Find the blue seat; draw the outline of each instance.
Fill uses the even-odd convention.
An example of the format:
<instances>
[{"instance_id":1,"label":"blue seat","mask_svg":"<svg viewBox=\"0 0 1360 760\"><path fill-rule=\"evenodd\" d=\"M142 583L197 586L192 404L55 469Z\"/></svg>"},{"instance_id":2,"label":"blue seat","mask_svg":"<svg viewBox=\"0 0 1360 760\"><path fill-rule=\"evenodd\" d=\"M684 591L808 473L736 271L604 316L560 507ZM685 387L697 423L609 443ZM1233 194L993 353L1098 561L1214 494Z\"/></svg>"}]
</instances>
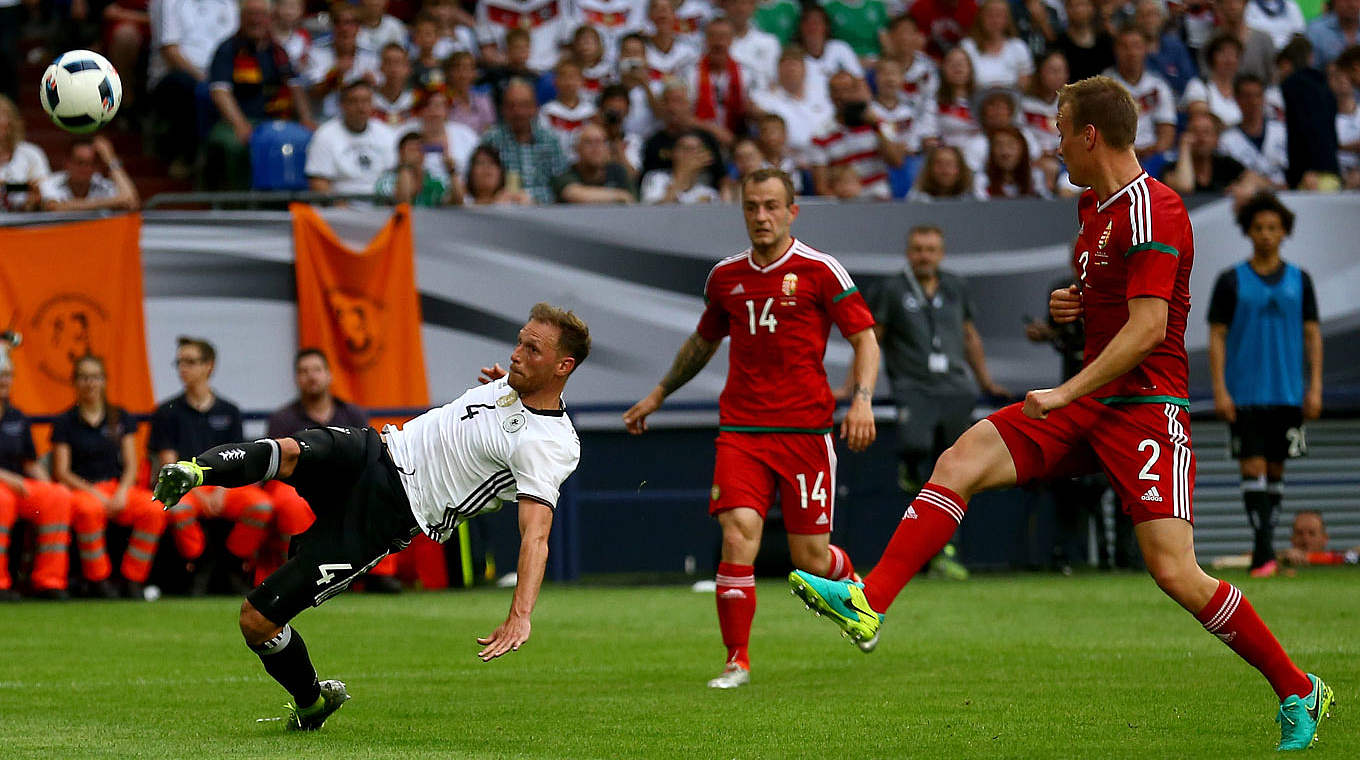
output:
<instances>
[{"instance_id":1,"label":"blue seat","mask_svg":"<svg viewBox=\"0 0 1360 760\"><path fill-rule=\"evenodd\" d=\"M311 131L296 122L276 120L260 123L251 134L250 151L253 190L305 190L308 186L305 170L307 146L311 138Z\"/></svg>"}]
</instances>

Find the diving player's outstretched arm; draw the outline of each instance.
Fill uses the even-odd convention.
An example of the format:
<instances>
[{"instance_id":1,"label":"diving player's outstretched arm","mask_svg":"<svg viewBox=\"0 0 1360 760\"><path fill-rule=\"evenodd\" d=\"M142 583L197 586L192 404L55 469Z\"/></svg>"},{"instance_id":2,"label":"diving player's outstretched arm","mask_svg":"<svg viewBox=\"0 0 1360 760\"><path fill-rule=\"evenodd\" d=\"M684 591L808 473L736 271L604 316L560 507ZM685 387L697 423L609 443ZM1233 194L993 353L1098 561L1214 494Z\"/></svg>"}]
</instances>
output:
<instances>
[{"instance_id":1,"label":"diving player's outstretched arm","mask_svg":"<svg viewBox=\"0 0 1360 760\"><path fill-rule=\"evenodd\" d=\"M718 348L720 341L709 341L696 332L689 336L678 352L670 370L655 388L644 398L638 402L622 416L629 433L640 434L646 431L646 417L658 409L666 397L682 386L698 374L709 361Z\"/></svg>"},{"instance_id":2,"label":"diving player's outstretched arm","mask_svg":"<svg viewBox=\"0 0 1360 760\"><path fill-rule=\"evenodd\" d=\"M521 542L517 570L517 583L509 613L505 621L488 636L476 638L483 648L477 655L485 662L517 649L529 639L531 630L530 618L541 588L548 554L548 542L553 516L553 509L540 501L522 496L518 501Z\"/></svg>"}]
</instances>

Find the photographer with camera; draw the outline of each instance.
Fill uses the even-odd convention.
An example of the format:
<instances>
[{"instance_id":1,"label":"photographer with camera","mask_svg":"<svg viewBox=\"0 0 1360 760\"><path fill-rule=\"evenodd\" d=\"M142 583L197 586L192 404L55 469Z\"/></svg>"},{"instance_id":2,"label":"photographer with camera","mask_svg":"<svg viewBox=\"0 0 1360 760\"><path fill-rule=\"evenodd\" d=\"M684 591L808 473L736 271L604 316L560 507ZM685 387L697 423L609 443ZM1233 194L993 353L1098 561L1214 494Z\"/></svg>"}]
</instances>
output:
<instances>
[{"instance_id":1,"label":"photographer with camera","mask_svg":"<svg viewBox=\"0 0 1360 760\"><path fill-rule=\"evenodd\" d=\"M861 198L888 199L891 195L888 179L888 167L901 167L907 154L906 147L894 139L895 135L892 125L878 120L869 109L870 98L867 85L850 73L842 71L832 76L828 85L835 114L832 121L813 139L810 162L815 193L819 195L833 195L828 170L830 166L851 165L855 170L861 182Z\"/></svg>"}]
</instances>

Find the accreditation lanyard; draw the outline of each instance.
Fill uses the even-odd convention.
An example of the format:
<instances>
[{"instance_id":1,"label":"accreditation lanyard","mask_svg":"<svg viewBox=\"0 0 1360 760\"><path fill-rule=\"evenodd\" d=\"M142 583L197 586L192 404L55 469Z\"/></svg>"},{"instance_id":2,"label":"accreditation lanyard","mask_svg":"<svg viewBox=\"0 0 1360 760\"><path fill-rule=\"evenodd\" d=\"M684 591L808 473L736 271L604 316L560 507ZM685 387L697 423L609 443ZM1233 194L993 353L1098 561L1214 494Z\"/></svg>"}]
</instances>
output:
<instances>
[{"instance_id":1,"label":"accreditation lanyard","mask_svg":"<svg viewBox=\"0 0 1360 760\"><path fill-rule=\"evenodd\" d=\"M941 291L938 285L934 299L928 298L910 267L905 267L904 272L905 278L914 298L921 304L921 308L930 334L931 348L928 358L928 368L931 373L942 374L949 371L949 359L942 349L942 343L938 330L935 303L936 299L943 300Z\"/></svg>"}]
</instances>

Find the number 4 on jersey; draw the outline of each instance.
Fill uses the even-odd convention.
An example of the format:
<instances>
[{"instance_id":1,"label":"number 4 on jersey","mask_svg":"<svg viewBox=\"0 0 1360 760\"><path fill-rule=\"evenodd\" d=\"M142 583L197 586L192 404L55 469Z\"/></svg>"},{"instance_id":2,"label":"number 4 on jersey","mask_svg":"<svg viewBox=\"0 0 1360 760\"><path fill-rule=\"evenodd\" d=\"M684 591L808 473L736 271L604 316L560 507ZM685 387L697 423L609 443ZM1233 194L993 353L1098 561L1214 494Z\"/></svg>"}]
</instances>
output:
<instances>
[{"instance_id":1,"label":"number 4 on jersey","mask_svg":"<svg viewBox=\"0 0 1360 760\"><path fill-rule=\"evenodd\" d=\"M777 321L771 311L774 299L767 298L761 310L758 321L757 318L754 299L745 301L748 311L750 335L755 335L758 326L767 327L770 333L775 332Z\"/></svg>"}]
</instances>

